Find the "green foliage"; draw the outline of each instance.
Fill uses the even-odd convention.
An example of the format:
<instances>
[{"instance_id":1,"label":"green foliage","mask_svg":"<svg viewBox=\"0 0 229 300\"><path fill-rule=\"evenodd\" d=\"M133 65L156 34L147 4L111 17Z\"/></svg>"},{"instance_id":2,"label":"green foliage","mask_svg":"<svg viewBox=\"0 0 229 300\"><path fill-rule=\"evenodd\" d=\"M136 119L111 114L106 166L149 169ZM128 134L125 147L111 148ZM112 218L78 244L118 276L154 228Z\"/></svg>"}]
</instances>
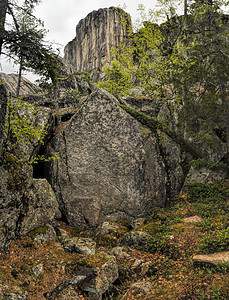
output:
<instances>
[{"instance_id":1,"label":"green foliage","mask_svg":"<svg viewBox=\"0 0 229 300\"><path fill-rule=\"evenodd\" d=\"M21 98L15 100L11 99L8 100L8 112L5 125L5 129L7 136L5 144L5 151L11 151L19 146L20 146L20 153L17 153L17 162L23 162L29 164L36 163L41 160L48 161L58 157L48 157L42 156L30 157L30 156L27 150L28 145L38 145L38 143L43 144L43 139L47 134L47 130L41 125L36 125L35 121L37 118L38 111L33 104L30 104L23 101Z\"/></svg>"},{"instance_id":2,"label":"green foliage","mask_svg":"<svg viewBox=\"0 0 229 300\"><path fill-rule=\"evenodd\" d=\"M187 6L185 16L178 16L175 9L183 3L176 1L170 1L164 0L159 2L159 7L157 11L150 10L150 18L146 21L142 20L142 24L135 33L131 34L131 42L127 45L121 44L119 48L114 50L115 64L119 64L119 68L124 70L135 79L134 86L140 87L143 93L148 95L159 105L163 104L168 111L163 121L172 133L179 127L180 134L192 137L192 142L204 142L214 150L216 146L215 133L223 131L222 141L225 142L228 135L228 130L229 90L227 89L229 56L228 47L228 17L224 16L220 7L227 1L205 2L195 2ZM121 86L115 78L110 77L103 84L113 88L121 97L122 93L117 89L116 85ZM155 20L162 20L165 15L164 21L161 25L155 24ZM146 17L142 5L139 9L144 18ZM113 67L106 69L107 75ZM204 157L194 156L200 158Z\"/></svg>"},{"instance_id":3,"label":"green foliage","mask_svg":"<svg viewBox=\"0 0 229 300\"><path fill-rule=\"evenodd\" d=\"M188 196L188 200L194 202L198 201L199 202L203 202L208 203L214 201L215 203L225 199L226 196L228 196L228 187L224 182L212 183L211 182L203 183L194 181L187 184Z\"/></svg>"},{"instance_id":4,"label":"green foliage","mask_svg":"<svg viewBox=\"0 0 229 300\"><path fill-rule=\"evenodd\" d=\"M199 247L198 252L202 254L206 254L223 251L228 251L229 249L229 228L225 228L227 229L216 230L205 235L201 244Z\"/></svg>"},{"instance_id":5,"label":"green foliage","mask_svg":"<svg viewBox=\"0 0 229 300\"><path fill-rule=\"evenodd\" d=\"M41 234L45 234L47 232L48 228L47 226L42 226L44 227L39 227L29 232L28 235L29 236L34 240L36 236L37 235Z\"/></svg>"},{"instance_id":6,"label":"green foliage","mask_svg":"<svg viewBox=\"0 0 229 300\"><path fill-rule=\"evenodd\" d=\"M124 105L120 105L122 108L135 118L141 123L146 126L152 130L152 132L156 133L157 129L159 129L163 132L167 134L169 137L180 145L182 150L186 151L193 155L193 157L198 158L203 158L203 153L196 147L188 141L183 138L182 136L177 134L172 130L171 129L166 122L162 121L150 116L143 113L131 107L126 106Z\"/></svg>"},{"instance_id":7,"label":"green foliage","mask_svg":"<svg viewBox=\"0 0 229 300\"><path fill-rule=\"evenodd\" d=\"M112 61L111 64L111 68L105 67L103 69L106 77L105 81L98 82L97 85L105 89L115 96L121 96L128 95L130 89L133 85L130 72L127 72L123 66L117 61Z\"/></svg>"},{"instance_id":8,"label":"green foliage","mask_svg":"<svg viewBox=\"0 0 229 300\"><path fill-rule=\"evenodd\" d=\"M33 11L34 7L30 2L34 3L39 1L25 1L23 8L16 5L10 9L10 12L13 17L14 25L9 29L5 30L4 43L4 49L6 50L6 54L16 63L20 64L21 68L24 70L31 70L36 73L47 79L45 80L51 79L52 82L55 82L57 78L56 73L58 69L58 62L51 47L44 39L46 34L46 30L44 30L42 22L33 15Z\"/></svg>"},{"instance_id":9,"label":"green foliage","mask_svg":"<svg viewBox=\"0 0 229 300\"><path fill-rule=\"evenodd\" d=\"M212 170L229 170L229 166L225 163L221 162L215 162L211 160L205 159L207 158L203 158L201 159L191 160L189 164L195 168L193 169L201 169L199 168L205 167Z\"/></svg>"}]
</instances>

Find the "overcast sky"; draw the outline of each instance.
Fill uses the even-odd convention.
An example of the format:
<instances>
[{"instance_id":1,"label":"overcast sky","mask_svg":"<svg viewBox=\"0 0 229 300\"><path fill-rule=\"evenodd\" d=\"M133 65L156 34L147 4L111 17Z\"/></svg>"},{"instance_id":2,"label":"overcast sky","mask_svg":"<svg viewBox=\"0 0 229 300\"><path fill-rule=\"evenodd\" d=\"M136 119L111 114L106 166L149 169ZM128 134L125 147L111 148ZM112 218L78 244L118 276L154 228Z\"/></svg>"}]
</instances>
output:
<instances>
[{"instance_id":1,"label":"overcast sky","mask_svg":"<svg viewBox=\"0 0 229 300\"><path fill-rule=\"evenodd\" d=\"M85 17L94 10L98 10L99 8L103 8L120 5L122 7L126 5L125 11L129 13L133 18L137 18L137 12L138 4L143 4L147 9L155 7L156 0L43 0L41 4L36 8L36 16L40 18L44 22L44 26L48 31L47 39L51 42L58 43L58 47L63 55L63 49L65 45L75 37L75 30L76 26L81 19ZM6 73L17 73L17 68L12 68L12 66L7 63L5 59L1 58L1 67L0 71Z\"/></svg>"}]
</instances>

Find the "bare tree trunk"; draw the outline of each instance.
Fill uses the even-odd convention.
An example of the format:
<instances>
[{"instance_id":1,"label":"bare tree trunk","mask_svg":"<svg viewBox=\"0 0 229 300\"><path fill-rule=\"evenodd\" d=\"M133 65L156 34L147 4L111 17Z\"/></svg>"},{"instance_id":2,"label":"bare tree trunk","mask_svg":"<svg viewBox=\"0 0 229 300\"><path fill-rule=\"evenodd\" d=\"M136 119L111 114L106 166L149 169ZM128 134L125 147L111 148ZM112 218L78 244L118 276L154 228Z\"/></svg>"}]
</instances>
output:
<instances>
[{"instance_id":1,"label":"bare tree trunk","mask_svg":"<svg viewBox=\"0 0 229 300\"><path fill-rule=\"evenodd\" d=\"M20 64L19 71L18 80L16 92L16 96L18 99L19 96L21 84L22 70L22 61L21 59Z\"/></svg>"},{"instance_id":2,"label":"bare tree trunk","mask_svg":"<svg viewBox=\"0 0 229 300\"><path fill-rule=\"evenodd\" d=\"M184 0L184 28L186 28L187 24L187 0Z\"/></svg>"},{"instance_id":3,"label":"bare tree trunk","mask_svg":"<svg viewBox=\"0 0 229 300\"><path fill-rule=\"evenodd\" d=\"M2 154L3 143L4 139L5 122L7 103L7 95L5 87L1 81L0 84L0 158ZM0 0L0 56L2 52L2 47L4 39L4 32L5 20L8 2L8 0Z\"/></svg>"},{"instance_id":4,"label":"bare tree trunk","mask_svg":"<svg viewBox=\"0 0 229 300\"><path fill-rule=\"evenodd\" d=\"M7 105L7 95L5 87L3 83L0 83L0 156L1 158L3 145L4 137L5 125L5 121Z\"/></svg>"},{"instance_id":5,"label":"bare tree trunk","mask_svg":"<svg viewBox=\"0 0 229 300\"><path fill-rule=\"evenodd\" d=\"M7 10L8 0L0 0L0 56L1 54L3 42L4 29L6 13Z\"/></svg>"}]
</instances>

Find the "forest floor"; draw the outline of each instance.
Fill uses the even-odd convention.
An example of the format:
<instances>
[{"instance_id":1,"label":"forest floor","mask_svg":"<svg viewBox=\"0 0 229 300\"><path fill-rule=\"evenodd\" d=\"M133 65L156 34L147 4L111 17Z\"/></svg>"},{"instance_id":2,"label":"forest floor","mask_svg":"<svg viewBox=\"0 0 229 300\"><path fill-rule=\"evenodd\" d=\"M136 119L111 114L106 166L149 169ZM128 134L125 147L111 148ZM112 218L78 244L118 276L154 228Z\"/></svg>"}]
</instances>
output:
<instances>
[{"instance_id":1,"label":"forest floor","mask_svg":"<svg viewBox=\"0 0 229 300\"><path fill-rule=\"evenodd\" d=\"M119 277L113 284L112 288L103 295L103 299L131 300L138 299L177 299L181 300L200 299L229 299L229 262L211 263L198 263L195 259L195 255L200 254L206 255L222 252L228 254L229 248L229 182L220 183L204 184L193 183L188 186L187 193L182 194L167 207L156 211L138 227L130 229L130 220L120 220L115 222L122 230L111 231L101 236L92 231L81 232L60 222L59 227L65 230L70 237L76 236L94 239L97 245L96 252L105 252L113 255L112 249L117 246L121 237L132 230L134 232L138 231L147 232L150 236L147 241L130 246L122 246L119 255L115 255L119 272ZM48 241L39 245L28 235L12 242L9 255L0 251L0 287L3 294L14 293L20 295L27 291L27 299L45 299L44 293L49 292L61 283L75 276L75 272L79 269L79 263L84 255L66 252L60 243L55 241ZM75 285L60 293L56 299L92 299L81 290ZM42 265L42 271L37 277L34 272L34 267ZM186 218L198 216L197 222Z\"/></svg>"}]
</instances>

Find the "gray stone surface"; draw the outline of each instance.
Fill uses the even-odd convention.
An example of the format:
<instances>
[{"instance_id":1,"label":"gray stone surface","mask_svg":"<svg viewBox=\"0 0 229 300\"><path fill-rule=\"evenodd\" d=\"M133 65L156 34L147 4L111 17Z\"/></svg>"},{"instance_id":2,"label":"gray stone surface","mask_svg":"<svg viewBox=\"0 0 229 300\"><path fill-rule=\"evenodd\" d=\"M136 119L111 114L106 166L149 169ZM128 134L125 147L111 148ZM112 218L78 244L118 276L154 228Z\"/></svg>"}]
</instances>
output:
<instances>
[{"instance_id":1,"label":"gray stone surface","mask_svg":"<svg viewBox=\"0 0 229 300\"><path fill-rule=\"evenodd\" d=\"M14 74L9 74L1 73L0 71L0 81L1 79L4 83L6 89L9 96L15 96L16 94L17 85L18 79L18 75ZM24 77L22 77L21 86L19 96L32 95L43 92L41 91L43 90L36 85L32 83L27 79Z\"/></svg>"},{"instance_id":2,"label":"gray stone surface","mask_svg":"<svg viewBox=\"0 0 229 300\"><path fill-rule=\"evenodd\" d=\"M201 183L213 182L216 180L225 180L227 176L227 171L223 170L212 170L205 167L203 167L199 169L195 169L192 167L191 167L189 172L186 177L184 185L184 190L186 185L189 182L203 182Z\"/></svg>"},{"instance_id":3,"label":"gray stone surface","mask_svg":"<svg viewBox=\"0 0 229 300\"><path fill-rule=\"evenodd\" d=\"M136 293L137 294L141 293L141 294L145 295L149 295L149 292L153 290L154 286L153 283L145 281L141 282L139 282L135 283L130 286L129 291L134 294Z\"/></svg>"},{"instance_id":4,"label":"gray stone surface","mask_svg":"<svg viewBox=\"0 0 229 300\"><path fill-rule=\"evenodd\" d=\"M158 147L156 138L143 126L136 120L119 107L119 102L107 92L98 90L88 97L88 99L81 108L62 130L50 141L49 150L52 155L58 154L61 159L52 161L49 170L49 180L56 194L61 207L70 225L78 227L94 227L104 221L125 217L136 218L150 214L153 208L157 206L164 206L167 197L166 176L166 170Z\"/></svg>"},{"instance_id":5,"label":"gray stone surface","mask_svg":"<svg viewBox=\"0 0 229 300\"><path fill-rule=\"evenodd\" d=\"M32 270L33 270L34 275L37 277L42 273L43 269L43 264L39 264L35 266L34 266Z\"/></svg>"},{"instance_id":6,"label":"gray stone surface","mask_svg":"<svg viewBox=\"0 0 229 300\"><path fill-rule=\"evenodd\" d=\"M56 232L52 226L48 224L46 227L46 229L44 233L39 233L35 234L35 236L34 240L37 244L41 244L48 241L55 241L56 239Z\"/></svg>"},{"instance_id":7,"label":"gray stone surface","mask_svg":"<svg viewBox=\"0 0 229 300\"><path fill-rule=\"evenodd\" d=\"M8 250L11 240L17 237L23 235L40 226L43 226L57 218L60 218L61 214L59 208L55 195L46 179L32 179L32 171L30 166L16 164L11 167L15 169L13 170L9 167L0 166L0 245L0 249Z\"/></svg>"},{"instance_id":8,"label":"gray stone surface","mask_svg":"<svg viewBox=\"0 0 229 300\"><path fill-rule=\"evenodd\" d=\"M119 245L124 246L129 246L131 247L143 245L147 240L150 236L148 233L141 231L133 231L128 233L119 240Z\"/></svg>"},{"instance_id":9,"label":"gray stone surface","mask_svg":"<svg viewBox=\"0 0 229 300\"><path fill-rule=\"evenodd\" d=\"M88 294L90 298L91 295L92 299L97 299L101 300L102 299L102 295L107 291L112 284L118 277L118 267L116 263L116 260L114 256L108 256L108 255L104 253L100 253L97 255L103 255L107 258L101 266L91 268L95 271L95 276L91 279L85 282L79 283L79 287L84 291L88 293Z\"/></svg>"},{"instance_id":10,"label":"gray stone surface","mask_svg":"<svg viewBox=\"0 0 229 300\"><path fill-rule=\"evenodd\" d=\"M30 189L25 193L26 201L23 210L23 218L20 223L20 234L25 234L30 231L38 227L43 226L56 219L61 218L61 213L59 209L59 206L54 193L50 185L46 179L33 179L33 183Z\"/></svg>"},{"instance_id":11,"label":"gray stone surface","mask_svg":"<svg viewBox=\"0 0 229 300\"><path fill-rule=\"evenodd\" d=\"M95 254L96 246L96 244L92 239L88 238L77 238L79 237L67 238L66 237L61 239L61 242L63 245L64 250L71 253L78 253L83 255L88 256Z\"/></svg>"},{"instance_id":12,"label":"gray stone surface","mask_svg":"<svg viewBox=\"0 0 229 300\"><path fill-rule=\"evenodd\" d=\"M122 41L127 41L127 35L129 26L126 25L131 23L130 16L126 14L125 21L123 23L124 14L123 10L112 7L101 9L92 12L79 22L76 28L76 36L72 41L68 43L64 50L65 54L65 59L70 63L71 63L76 71L88 71L92 72L92 77L94 81L98 80L101 75L102 67L109 64L111 56L111 48L117 46Z\"/></svg>"}]
</instances>

